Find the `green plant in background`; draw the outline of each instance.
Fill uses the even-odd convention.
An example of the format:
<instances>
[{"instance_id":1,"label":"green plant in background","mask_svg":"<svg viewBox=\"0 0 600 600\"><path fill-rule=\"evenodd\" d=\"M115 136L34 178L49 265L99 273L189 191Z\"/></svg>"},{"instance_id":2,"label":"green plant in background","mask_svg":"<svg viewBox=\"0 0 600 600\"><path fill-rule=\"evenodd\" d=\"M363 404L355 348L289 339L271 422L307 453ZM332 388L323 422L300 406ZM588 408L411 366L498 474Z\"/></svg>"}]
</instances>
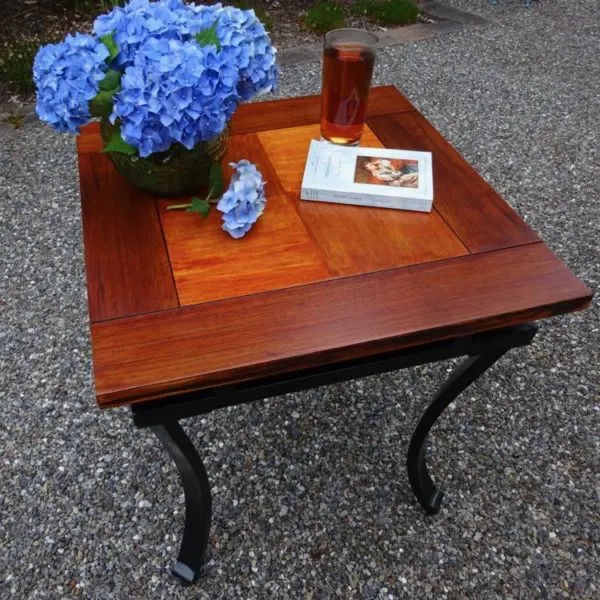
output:
<instances>
[{"instance_id":1,"label":"green plant in background","mask_svg":"<svg viewBox=\"0 0 600 600\"><path fill-rule=\"evenodd\" d=\"M58 41L58 39L13 39L0 44L0 88L7 90L12 93L24 96L28 96L34 93L34 89L32 69L35 57L41 45ZM107 11L117 6L125 4L126 0L69 0L65 2L65 6L77 11L85 11L95 14Z\"/></svg>"},{"instance_id":2,"label":"green plant in background","mask_svg":"<svg viewBox=\"0 0 600 600\"><path fill-rule=\"evenodd\" d=\"M353 8L353 14L360 15L387 25L402 25L416 22L419 12L419 8L414 0L359 0Z\"/></svg>"},{"instance_id":3,"label":"green plant in background","mask_svg":"<svg viewBox=\"0 0 600 600\"><path fill-rule=\"evenodd\" d=\"M34 90L32 70L34 59L40 45L40 40L17 40L6 43L0 47L0 85L5 88L14 93L24 95L28 95L32 94Z\"/></svg>"},{"instance_id":4,"label":"green plant in background","mask_svg":"<svg viewBox=\"0 0 600 600\"><path fill-rule=\"evenodd\" d=\"M344 15L343 10L338 3L330 0L325 0L308 9L304 21L307 26L317 33L324 33L330 30L342 27L344 26Z\"/></svg>"}]
</instances>

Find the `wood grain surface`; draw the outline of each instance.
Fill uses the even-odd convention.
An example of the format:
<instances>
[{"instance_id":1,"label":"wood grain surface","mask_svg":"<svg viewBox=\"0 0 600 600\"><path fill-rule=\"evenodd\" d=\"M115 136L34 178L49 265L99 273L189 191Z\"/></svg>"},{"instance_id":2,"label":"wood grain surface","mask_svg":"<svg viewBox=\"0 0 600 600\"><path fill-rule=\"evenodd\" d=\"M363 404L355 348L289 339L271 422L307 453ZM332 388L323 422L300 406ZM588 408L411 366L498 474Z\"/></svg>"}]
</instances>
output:
<instances>
[{"instance_id":1,"label":"wood grain surface","mask_svg":"<svg viewBox=\"0 0 600 600\"><path fill-rule=\"evenodd\" d=\"M234 239L221 229L222 214L214 208L207 219L182 211L170 211L165 208L174 202L160 201L160 214L181 305L186 305L282 288L330 278L330 272L322 258L319 248L315 245L297 213L293 199L284 192L274 171L255 134L231 135L223 165L243 157L257 164L267 184L267 204L265 212L250 232L241 240ZM231 170L227 165L225 171L229 177Z\"/></svg>"},{"instance_id":2,"label":"wood grain surface","mask_svg":"<svg viewBox=\"0 0 600 600\"><path fill-rule=\"evenodd\" d=\"M432 214L299 201L299 188L310 138L318 136L319 97L310 97L241 106L232 123L233 132L225 161L247 158L258 164L268 183L268 205L264 216L243 240L232 240L220 228L218 211L204 221L197 215L165 210L170 201L152 198L130 187L101 153L98 124L89 125L78 139L84 241L97 398L101 407L137 402L375 354L547 317L586 307L593 293L540 241L536 235L395 88L373 89L363 145L410 148L433 151L435 199Z\"/></svg>"},{"instance_id":3,"label":"wood grain surface","mask_svg":"<svg viewBox=\"0 0 600 600\"><path fill-rule=\"evenodd\" d=\"M414 112L368 118L369 126L387 147L429 151L433 152L433 172L435 195L435 207L468 249L472 252L481 252L539 241L538 237L524 222L422 115Z\"/></svg>"},{"instance_id":4,"label":"wood grain surface","mask_svg":"<svg viewBox=\"0 0 600 600\"><path fill-rule=\"evenodd\" d=\"M266 376L407 347L460 335L516 324L584 308L590 302L591 292L541 242L524 246L324 282L91 325L97 398L101 408Z\"/></svg>"},{"instance_id":5,"label":"wood grain surface","mask_svg":"<svg viewBox=\"0 0 600 600\"><path fill-rule=\"evenodd\" d=\"M289 193L299 195L307 156L311 140L320 138L320 124L313 124L268 131L262 131L257 134L259 139L275 169L282 186ZM381 148L385 147L367 124L364 129L359 146Z\"/></svg>"},{"instance_id":6,"label":"wood grain surface","mask_svg":"<svg viewBox=\"0 0 600 600\"><path fill-rule=\"evenodd\" d=\"M100 124L97 122L93 122L81 128L81 132L76 139L78 156L81 156L87 154L93 154L99 152L103 148L100 133Z\"/></svg>"},{"instance_id":7,"label":"wood grain surface","mask_svg":"<svg viewBox=\"0 0 600 600\"><path fill-rule=\"evenodd\" d=\"M336 275L354 275L392 267L422 263L468 253L465 247L436 211L425 213L378 208L305 201L299 200L301 183L310 141L319 138L319 125L310 125L258 133L259 138L274 167L283 187L293 200L304 225L320 249L331 272ZM380 148L384 147L380 140L366 126L360 146Z\"/></svg>"},{"instance_id":8,"label":"wood grain surface","mask_svg":"<svg viewBox=\"0 0 600 600\"><path fill-rule=\"evenodd\" d=\"M100 154L79 156L79 167L82 202L82 215L88 295L89 314L92 322L177 307L178 301L161 227L154 200L131 187L118 175L108 158Z\"/></svg>"}]
</instances>

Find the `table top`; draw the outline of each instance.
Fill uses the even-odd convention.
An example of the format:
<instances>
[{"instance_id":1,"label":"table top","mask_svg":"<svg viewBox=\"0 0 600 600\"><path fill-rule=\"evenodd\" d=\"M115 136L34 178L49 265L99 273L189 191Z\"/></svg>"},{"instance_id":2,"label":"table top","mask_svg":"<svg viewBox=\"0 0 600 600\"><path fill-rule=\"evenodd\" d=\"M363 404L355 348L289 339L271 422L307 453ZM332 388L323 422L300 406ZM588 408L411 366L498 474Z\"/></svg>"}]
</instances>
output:
<instances>
[{"instance_id":1,"label":"table top","mask_svg":"<svg viewBox=\"0 0 600 600\"><path fill-rule=\"evenodd\" d=\"M102 153L98 124L89 125L78 138L83 227L94 372L98 404L103 408L169 396L372 355L583 309L589 304L592 294L423 116L392 86L372 89L362 145L429 151L433 152L434 210L430 213L300 201L300 186L310 140L319 136L320 96L242 105L234 116L225 164L244 157L257 164L267 182L267 209L250 233L238 241L220 229L220 213L213 211L207 220L183 211L166 211L168 204L183 201L151 197L129 186Z\"/></svg>"}]
</instances>

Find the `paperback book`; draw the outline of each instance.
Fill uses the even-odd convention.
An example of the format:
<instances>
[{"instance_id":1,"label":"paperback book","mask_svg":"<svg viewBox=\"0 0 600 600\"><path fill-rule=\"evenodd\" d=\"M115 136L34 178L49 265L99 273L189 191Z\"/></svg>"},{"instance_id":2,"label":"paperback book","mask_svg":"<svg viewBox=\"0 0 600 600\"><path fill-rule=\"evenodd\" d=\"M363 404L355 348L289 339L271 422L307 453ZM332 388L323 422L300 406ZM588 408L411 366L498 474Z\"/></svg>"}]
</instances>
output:
<instances>
[{"instance_id":1,"label":"paperback book","mask_svg":"<svg viewBox=\"0 0 600 600\"><path fill-rule=\"evenodd\" d=\"M431 211L433 199L432 157L430 152L422 152L391 149L337 146L327 142L312 140L310 147L301 188L301 200L352 204L426 212Z\"/></svg>"}]
</instances>

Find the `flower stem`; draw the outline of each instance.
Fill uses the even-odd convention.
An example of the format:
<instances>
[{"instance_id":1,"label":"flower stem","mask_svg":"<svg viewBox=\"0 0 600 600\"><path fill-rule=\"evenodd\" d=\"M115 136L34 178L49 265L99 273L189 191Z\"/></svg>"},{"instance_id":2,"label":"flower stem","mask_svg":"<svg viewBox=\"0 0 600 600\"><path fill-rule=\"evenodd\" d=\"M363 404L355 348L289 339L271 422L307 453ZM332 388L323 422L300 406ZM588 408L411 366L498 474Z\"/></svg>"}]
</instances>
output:
<instances>
[{"instance_id":1,"label":"flower stem","mask_svg":"<svg viewBox=\"0 0 600 600\"><path fill-rule=\"evenodd\" d=\"M179 204L167 206L167 210L173 210L180 209L189 208L193 205L190 203L185 203L183 204Z\"/></svg>"}]
</instances>

